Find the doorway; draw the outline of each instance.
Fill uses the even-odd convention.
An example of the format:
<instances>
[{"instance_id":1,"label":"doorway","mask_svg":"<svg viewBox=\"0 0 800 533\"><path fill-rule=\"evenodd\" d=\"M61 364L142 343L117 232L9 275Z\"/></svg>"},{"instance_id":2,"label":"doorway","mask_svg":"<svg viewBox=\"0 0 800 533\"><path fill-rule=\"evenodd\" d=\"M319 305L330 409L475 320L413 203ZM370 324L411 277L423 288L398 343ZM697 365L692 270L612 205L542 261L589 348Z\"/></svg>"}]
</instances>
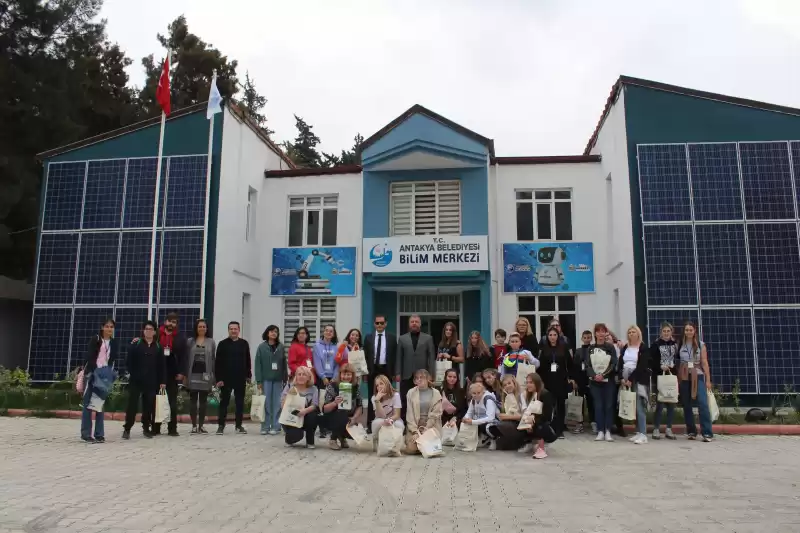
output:
<instances>
[{"instance_id":1,"label":"doorway","mask_svg":"<svg viewBox=\"0 0 800 533\"><path fill-rule=\"evenodd\" d=\"M446 323L451 322L455 324L460 339L464 342L464 333L461 329L462 319L462 300L461 293L455 294L399 294L398 301L398 330L401 335L408 332L408 322L411 315L419 315L422 323L421 331L430 334L437 346L441 340L443 330Z\"/></svg>"},{"instance_id":2,"label":"doorway","mask_svg":"<svg viewBox=\"0 0 800 533\"><path fill-rule=\"evenodd\" d=\"M446 323L450 322L454 323L460 338L464 336L460 326L460 318L456 316L421 315L421 331L425 333L430 334L433 338L435 346L438 346L441 340L444 327ZM401 335L409 332L408 322L410 315L401 315L400 320L400 326L399 330Z\"/></svg>"}]
</instances>

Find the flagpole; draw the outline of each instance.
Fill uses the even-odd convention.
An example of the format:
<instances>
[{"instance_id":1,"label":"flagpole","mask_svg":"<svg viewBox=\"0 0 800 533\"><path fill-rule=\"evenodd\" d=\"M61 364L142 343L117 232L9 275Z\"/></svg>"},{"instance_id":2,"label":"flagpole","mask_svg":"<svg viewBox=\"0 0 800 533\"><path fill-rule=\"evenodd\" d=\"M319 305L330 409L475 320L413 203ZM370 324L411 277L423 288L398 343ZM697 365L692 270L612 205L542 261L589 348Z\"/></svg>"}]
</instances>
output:
<instances>
[{"instance_id":1,"label":"flagpole","mask_svg":"<svg viewBox=\"0 0 800 533\"><path fill-rule=\"evenodd\" d=\"M153 320L153 306L155 278L155 264L156 252L157 230L159 208L161 176L162 168L163 146L165 128L166 114L162 109L160 128L157 167L153 213L150 264L149 292L148 299L148 319ZM169 49L166 60L168 64L167 70L168 72L171 52Z\"/></svg>"},{"instance_id":2,"label":"flagpole","mask_svg":"<svg viewBox=\"0 0 800 533\"><path fill-rule=\"evenodd\" d=\"M204 223L202 262L201 285L200 308L200 317L205 317L205 312L206 288L207 272L208 250L208 229L210 206L210 192L211 182L212 160L213 140L214 132L215 114L212 114L209 120L209 128L207 158L206 185ZM216 70L213 70L212 83L216 74Z\"/></svg>"}]
</instances>

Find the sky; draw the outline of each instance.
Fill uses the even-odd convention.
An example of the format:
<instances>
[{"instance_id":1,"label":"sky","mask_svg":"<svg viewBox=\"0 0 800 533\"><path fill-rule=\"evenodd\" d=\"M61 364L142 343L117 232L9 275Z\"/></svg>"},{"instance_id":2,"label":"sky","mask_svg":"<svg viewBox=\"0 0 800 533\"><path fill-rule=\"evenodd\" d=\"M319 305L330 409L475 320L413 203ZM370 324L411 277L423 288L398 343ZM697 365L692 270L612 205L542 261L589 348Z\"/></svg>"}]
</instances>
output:
<instances>
[{"instance_id":1,"label":"sky","mask_svg":"<svg viewBox=\"0 0 800 533\"><path fill-rule=\"evenodd\" d=\"M800 0L705 0L657 2L638 0L232 0L106 0L101 15L106 20L109 39L118 43L135 62L129 69L132 84L141 85L144 78L139 59L147 55L164 56L155 34L165 32L169 23L183 13L191 31L237 62L240 79L248 70L260 93L269 98L265 112L277 142L295 137L294 113L313 125L326 153L349 148L357 132L367 137L417 103L495 141L497 156L581 154L598 120L615 80L622 74L698 89L800 108Z\"/></svg>"}]
</instances>

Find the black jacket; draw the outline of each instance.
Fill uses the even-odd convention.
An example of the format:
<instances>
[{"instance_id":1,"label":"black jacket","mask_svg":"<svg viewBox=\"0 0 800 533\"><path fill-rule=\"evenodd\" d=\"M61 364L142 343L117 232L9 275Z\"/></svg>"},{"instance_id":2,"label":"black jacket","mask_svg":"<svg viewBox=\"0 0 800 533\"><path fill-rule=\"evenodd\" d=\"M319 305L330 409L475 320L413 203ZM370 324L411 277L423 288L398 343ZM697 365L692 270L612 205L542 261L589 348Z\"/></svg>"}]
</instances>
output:
<instances>
[{"instance_id":1,"label":"black jacket","mask_svg":"<svg viewBox=\"0 0 800 533\"><path fill-rule=\"evenodd\" d=\"M240 338L235 341L227 338L217 343L215 365L215 378L218 382L222 381L227 386L232 386L235 384L240 384L252 378L252 368L250 351L248 342L244 339Z\"/></svg>"},{"instance_id":2,"label":"black jacket","mask_svg":"<svg viewBox=\"0 0 800 533\"><path fill-rule=\"evenodd\" d=\"M567 398L568 394L571 390L568 383L572 372L572 359L569 354L569 346L560 342L554 347L547 345L542 346L539 356L540 366L537 372L541 377L547 390L557 398L563 399ZM557 367L555 372L551 372L551 363L556 363Z\"/></svg>"},{"instance_id":3,"label":"black jacket","mask_svg":"<svg viewBox=\"0 0 800 533\"><path fill-rule=\"evenodd\" d=\"M396 367L397 347L397 336L384 330L382 342L382 347L385 347L386 359L386 364L390 373L394 371ZM374 376L374 369L376 365L375 343L376 339L375 333L369 333L364 340L364 344L361 348L363 349L370 376ZM393 380L393 375L389 377Z\"/></svg>"},{"instance_id":4,"label":"black jacket","mask_svg":"<svg viewBox=\"0 0 800 533\"><path fill-rule=\"evenodd\" d=\"M575 350L571 368L570 379L575 381L579 389L585 389L589 383L589 379L586 370L586 361L589 356L589 345L579 347Z\"/></svg>"},{"instance_id":5,"label":"black jacket","mask_svg":"<svg viewBox=\"0 0 800 533\"><path fill-rule=\"evenodd\" d=\"M650 385L650 374L648 350L644 344L641 344L639 351L636 368L635 369L629 378L629 380L637 384ZM619 379L623 380L624 353L628 346L626 344L620 351L620 355L617 364L617 371Z\"/></svg>"},{"instance_id":6,"label":"black jacket","mask_svg":"<svg viewBox=\"0 0 800 533\"><path fill-rule=\"evenodd\" d=\"M468 405L466 398L466 392L463 388L453 389L455 390L446 389L442 386L438 388L443 398L447 398L447 400L457 408L456 412L452 414L442 411L442 424L446 423L455 417L458 423L459 423L466 413Z\"/></svg>"},{"instance_id":7,"label":"black jacket","mask_svg":"<svg viewBox=\"0 0 800 533\"><path fill-rule=\"evenodd\" d=\"M657 376L661 374L662 355L666 361L672 363L672 373L677 375L680 361L679 353L680 348L677 342L672 339L665 341L659 337L651 346L649 356L651 368L652 376Z\"/></svg>"},{"instance_id":8,"label":"black jacket","mask_svg":"<svg viewBox=\"0 0 800 533\"><path fill-rule=\"evenodd\" d=\"M89 340L84 371L87 373L93 372L97 367L97 359L102 342L99 336L95 335ZM119 343L116 338L112 338L110 342L109 367L113 361L115 361L119 354Z\"/></svg>"},{"instance_id":9,"label":"black jacket","mask_svg":"<svg viewBox=\"0 0 800 533\"><path fill-rule=\"evenodd\" d=\"M538 400L542 402L542 411L541 415L535 415L535 425L539 425L543 423L551 423L555 401L553 395L549 390L545 389L544 393L538 395Z\"/></svg>"},{"instance_id":10,"label":"black jacket","mask_svg":"<svg viewBox=\"0 0 800 533\"><path fill-rule=\"evenodd\" d=\"M128 348L127 356L127 368L130 375L129 379L129 383L142 390L156 391L161 384L166 384L166 362L160 345L154 340L149 346L143 338Z\"/></svg>"}]
</instances>

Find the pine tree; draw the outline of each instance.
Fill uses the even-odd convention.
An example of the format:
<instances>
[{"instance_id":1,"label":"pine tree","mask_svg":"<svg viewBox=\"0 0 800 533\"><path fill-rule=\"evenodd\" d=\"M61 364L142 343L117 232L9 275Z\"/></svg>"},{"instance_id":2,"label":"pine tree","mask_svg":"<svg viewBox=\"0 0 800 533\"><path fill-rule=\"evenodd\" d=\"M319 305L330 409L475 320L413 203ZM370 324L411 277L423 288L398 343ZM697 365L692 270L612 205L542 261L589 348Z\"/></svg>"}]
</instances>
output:
<instances>
[{"instance_id":1,"label":"pine tree","mask_svg":"<svg viewBox=\"0 0 800 533\"><path fill-rule=\"evenodd\" d=\"M354 138L354 144L350 151L341 150L343 151L339 160L339 164L344 165L356 165L361 163L361 145L363 144L364 140L363 136L358 132Z\"/></svg>"},{"instance_id":2,"label":"pine tree","mask_svg":"<svg viewBox=\"0 0 800 533\"><path fill-rule=\"evenodd\" d=\"M312 130L312 126L307 123L300 117L294 115L296 122L296 127L298 132L294 142L285 142L283 146L286 150L287 154L298 167L307 168L319 168L323 166L323 160L316 148L320 144L320 139Z\"/></svg>"},{"instance_id":3,"label":"pine tree","mask_svg":"<svg viewBox=\"0 0 800 533\"><path fill-rule=\"evenodd\" d=\"M245 83L243 87L242 98L237 103L242 111L244 111L248 117L254 121L265 135L270 139L274 131L268 128L266 116L261 112L268 100L257 91L254 80L252 80L247 72L245 78Z\"/></svg>"}]
</instances>

